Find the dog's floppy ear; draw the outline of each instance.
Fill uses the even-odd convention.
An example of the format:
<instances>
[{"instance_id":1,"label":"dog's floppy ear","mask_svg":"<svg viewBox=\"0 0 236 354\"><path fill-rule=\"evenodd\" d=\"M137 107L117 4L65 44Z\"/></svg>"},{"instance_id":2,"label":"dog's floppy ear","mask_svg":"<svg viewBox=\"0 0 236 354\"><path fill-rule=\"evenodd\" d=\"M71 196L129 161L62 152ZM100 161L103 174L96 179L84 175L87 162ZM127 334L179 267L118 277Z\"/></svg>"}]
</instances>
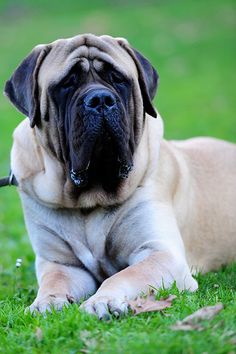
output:
<instances>
[{"instance_id":1,"label":"dog's floppy ear","mask_svg":"<svg viewBox=\"0 0 236 354\"><path fill-rule=\"evenodd\" d=\"M148 114L155 118L158 116L153 106L152 101L155 96L157 90L158 82L159 77L157 72L148 60L139 52L135 49L130 47L127 41L119 40L119 44L127 51L132 58L136 65L138 71L139 79L139 83L143 99L144 109Z\"/></svg>"},{"instance_id":2,"label":"dog's floppy ear","mask_svg":"<svg viewBox=\"0 0 236 354\"><path fill-rule=\"evenodd\" d=\"M15 71L10 79L6 82L5 87L4 93L9 99L17 108L20 112L29 117L31 127L34 127L40 117L39 109L38 94L38 88L37 79L39 70L42 63L49 51L51 47L43 45L39 45L33 49L31 53L25 58Z\"/></svg>"}]
</instances>

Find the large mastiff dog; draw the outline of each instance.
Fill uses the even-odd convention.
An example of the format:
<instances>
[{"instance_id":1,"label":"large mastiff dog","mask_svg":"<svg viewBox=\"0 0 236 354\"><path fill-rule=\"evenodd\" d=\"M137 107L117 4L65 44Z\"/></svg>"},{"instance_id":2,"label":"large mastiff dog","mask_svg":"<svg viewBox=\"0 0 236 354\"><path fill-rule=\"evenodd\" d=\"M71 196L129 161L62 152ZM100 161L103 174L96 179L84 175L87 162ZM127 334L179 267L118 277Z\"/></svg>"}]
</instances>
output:
<instances>
[{"instance_id":1,"label":"large mastiff dog","mask_svg":"<svg viewBox=\"0 0 236 354\"><path fill-rule=\"evenodd\" d=\"M236 259L236 146L230 143L210 138L196 138L183 142L168 142L163 139L163 122L151 103L157 90L158 75L147 59L129 45L125 39L87 34L68 39L58 40L50 44L37 46L20 65L6 84L5 93L14 105L28 117L15 129L11 160L12 170L18 182L26 224L36 256L36 269L39 286L38 294L29 311L45 312L53 306L58 310L65 304L89 297L80 307L102 319L111 313L118 315L127 312L127 300L148 291L149 287L168 287L175 281L179 289L197 290L198 286L192 274L197 271L208 272Z\"/></svg>"}]
</instances>

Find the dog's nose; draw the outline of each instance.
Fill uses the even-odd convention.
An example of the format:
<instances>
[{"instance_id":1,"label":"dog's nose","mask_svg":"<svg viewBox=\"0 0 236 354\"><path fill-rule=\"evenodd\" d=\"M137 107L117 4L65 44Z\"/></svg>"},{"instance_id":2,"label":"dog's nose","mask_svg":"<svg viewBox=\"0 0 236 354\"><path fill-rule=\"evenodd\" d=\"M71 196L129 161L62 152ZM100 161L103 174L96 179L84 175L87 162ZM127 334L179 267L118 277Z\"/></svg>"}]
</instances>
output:
<instances>
[{"instance_id":1,"label":"dog's nose","mask_svg":"<svg viewBox=\"0 0 236 354\"><path fill-rule=\"evenodd\" d=\"M111 110L116 104L116 99L113 93L108 90L102 89L98 89L91 92L90 92L85 96L84 101L86 107L96 112L107 111Z\"/></svg>"}]
</instances>

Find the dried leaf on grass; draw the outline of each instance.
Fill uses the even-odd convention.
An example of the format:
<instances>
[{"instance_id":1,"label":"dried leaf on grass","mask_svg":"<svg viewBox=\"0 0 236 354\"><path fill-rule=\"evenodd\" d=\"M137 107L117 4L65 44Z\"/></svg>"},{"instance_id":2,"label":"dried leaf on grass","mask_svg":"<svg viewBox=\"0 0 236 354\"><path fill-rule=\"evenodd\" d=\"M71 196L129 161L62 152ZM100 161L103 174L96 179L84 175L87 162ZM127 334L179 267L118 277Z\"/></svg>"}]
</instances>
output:
<instances>
[{"instance_id":1,"label":"dried leaf on grass","mask_svg":"<svg viewBox=\"0 0 236 354\"><path fill-rule=\"evenodd\" d=\"M195 330L197 331L201 331L205 328L204 327L198 324L185 324L180 321L177 321L175 325L171 326L171 329L174 330L187 331L191 331Z\"/></svg>"},{"instance_id":2,"label":"dried leaf on grass","mask_svg":"<svg viewBox=\"0 0 236 354\"><path fill-rule=\"evenodd\" d=\"M236 337L232 337L234 338L231 338L229 342L230 342L230 344L236 345Z\"/></svg>"},{"instance_id":3,"label":"dried leaf on grass","mask_svg":"<svg viewBox=\"0 0 236 354\"><path fill-rule=\"evenodd\" d=\"M144 298L138 297L137 299L128 301L129 305L129 306L134 315L137 315L141 313L148 312L157 311L161 311L171 306L173 300L177 297L174 295L169 295L169 297L165 299L155 300L155 296L154 295L150 295Z\"/></svg>"},{"instance_id":4,"label":"dried leaf on grass","mask_svg":"<svg viewBox=\"0 0 236 354\"><path fill-rule=\"evenodd\" d=\"M80 350L81 352L86 353L90 352L90 350L95 348L97 344L97 340L93 337L91 332L86 330L84 330L80 332L80 338L83 343L85 347Z\"/></svg>"},{"instance_id":5,"label":"dried leaf on grass","mask_svg":"<svg viewBox=\"0 0 236 354\"><path fill-rule=\"evenodd\" d=\"M43 337L43 332L41 328L40 327L36 327L35 334L35 336L38 341L42 341Z\"/></svg>"},{"instance_id":6,"label":"dried leaf on grass","mask_svg":"<svg viewBox=\"0 0 236 354\"><path fill-rule=\"evenodd\" d=\"M172 330L178 330L187 331L196 330L200 331L204 329L204 328L201 324L202 321L206 320L210 320L216 316L223 308L223 307L222 303L218 303L217 305L204 307L198 310L192 314L188 316L181 321L177 321L176 324L171 327Z\"/></svg>"}]
</instances>

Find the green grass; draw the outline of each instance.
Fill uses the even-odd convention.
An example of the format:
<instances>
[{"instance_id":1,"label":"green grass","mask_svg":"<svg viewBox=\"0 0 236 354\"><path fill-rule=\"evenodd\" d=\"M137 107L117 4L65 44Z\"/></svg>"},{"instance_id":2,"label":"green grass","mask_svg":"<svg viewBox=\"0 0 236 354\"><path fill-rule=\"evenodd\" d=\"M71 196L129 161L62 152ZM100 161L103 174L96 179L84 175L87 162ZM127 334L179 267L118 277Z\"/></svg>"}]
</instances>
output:
<instances>
[{"instance_id":1,"label":"green grass","mask_svg":"<svg viewBox=\"0 0 236 354\"><path fill-rule=\"evenodd\" d=\"M83 32L106 33L116 36L127 37L132 45L144 53L158 70L160 77L160 85L155 102L165 122L165 137L173 139L201 135L210 135L236 142L236 108L235 91L236 73L235 68L236 40L235 36L236 8L234 0L208 0L150 1L134 0L120 2L120 6L111 0L82 2L73 0L61 1L37 0L6 1L2 0L0 4L0 38L1 44L0 91L16 66L31 49L34 45L51 41L60 37L67 37ZM104 323L79 312L75 305L47 318L24 316L24 308L33 300L37 288L33 264L34 256L26 234L19 199L14 188L0 189L0 236L1 242L0 265L0 353L152 353L236 353L236 266L232 265L217 272L198 277L200 288L196 294L180 293L172 289L177 296L173 306L162 313L145 314ZM2 95L0 98L0 175L4 175L8 172L12 130L22 118ZM224 310L212 321L204 323L205 329L201 332L176 332L170 329L171 325L202 306L214 304L220 301L225 305ZM22 267L16 270L15 262L18 257L23 259Z\"/></svg>"},{"instance_id":2,"label":"green grass","mask_svg":"<svg viewBox=\"0 0 236 354\"><path fill-rule=\"evenodd\" d=\"M86 353L167 353L233 353L236 343L235 321L236 305L236 282L235 275L236 267L231 266L217 273L211 273L206 276L199 276L200 291L194 294L180 293L174 288L168 292L178 295L172 307L161 313L152 313L139 315L135 317L130 316L122 319L109 322L102 322L94 318L79 312L77 305L73 305L59 313L54 313L46 318L39 316L33 318L29 315L24 315L24 305L33 300L35 292L31 287L23 288L22 285L26 270L22 268L17 270L12 269L11 274L15 280L11 280L11 285L14 290L14 294L1 302L0 315L2 328L0 332L0 341L2 348L2 353L59 353L78 353L82 350ZM226 308L211 322L204 321L204 331L180 332L169 329L176 321L185 317L200 307L217 303L222 302ZM37 333L39 327L43 335L39 339ZM162 291L160 295L166 295L168 291Z\"/></svg>"}]
</instances>

